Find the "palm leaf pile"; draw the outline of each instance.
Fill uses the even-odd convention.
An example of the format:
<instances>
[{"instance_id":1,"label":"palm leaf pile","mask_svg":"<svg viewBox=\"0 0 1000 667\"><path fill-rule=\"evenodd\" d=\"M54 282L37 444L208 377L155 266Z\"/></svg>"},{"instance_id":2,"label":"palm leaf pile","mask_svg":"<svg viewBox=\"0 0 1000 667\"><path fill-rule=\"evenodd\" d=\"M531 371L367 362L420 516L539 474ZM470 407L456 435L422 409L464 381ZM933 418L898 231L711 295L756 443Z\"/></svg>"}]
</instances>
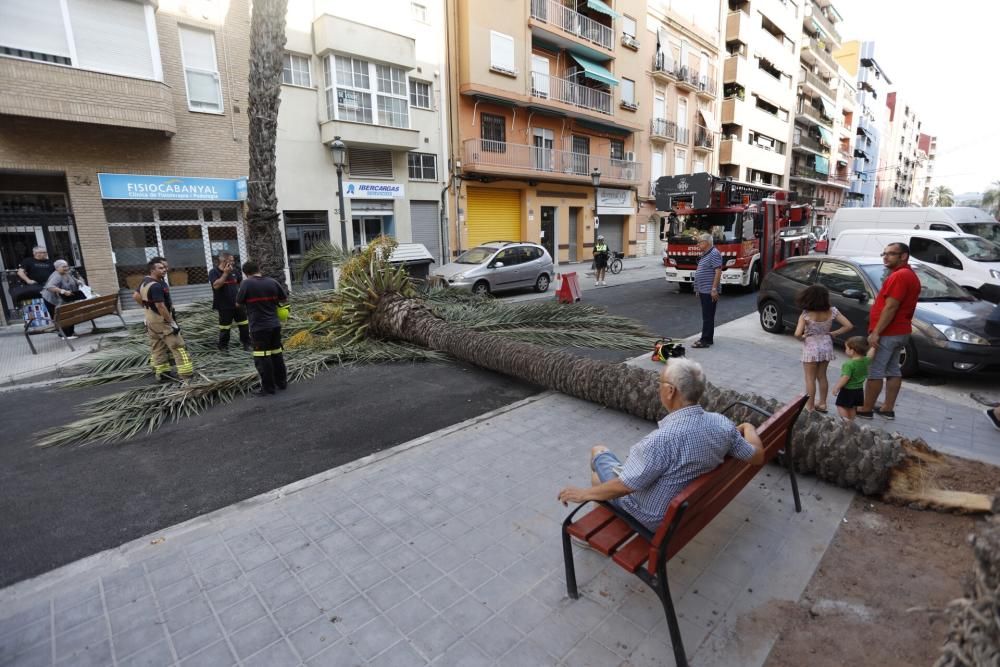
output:
<instances>
[{"instance_id":1,"label":"palm leaf pile","mask_svg":"<svg viewBox=\"0 0 1000 667\"><path fill-rule=\"evenodd\" d=\"M390 292L423 302L434 315L461 328L553 348L565 347L634 350L650 349L653 339L638 322L609 314L594 306L557 304L554 300L508 303L444 288L418 289L402 268L392 268L382 259L392 252L394 241L383 238L358 255L344 256L335 245L315 252L310 263L327 262L341 265L340 289L295 293L291 299L291 316L283 327L285 355L291 382L303 380L331 368L354 364L448 360L447 354L404 341L380 339L367 335L368 319L383 293ZM223 354L216 349L218 325L216 313L206 303L197 304L181 314L182 334L195 363L196 378L188 384L152 384L148 343L142 326L132 326L123 339L88 363L84 374L67 384L70 388L129 382L128 389L81 405L85 417L41 434L40 446L118 442L157 429L161 425L203 412L214 406L241 398L259 386L251 356L235 349Z\"/></svg>"}]
</instances>

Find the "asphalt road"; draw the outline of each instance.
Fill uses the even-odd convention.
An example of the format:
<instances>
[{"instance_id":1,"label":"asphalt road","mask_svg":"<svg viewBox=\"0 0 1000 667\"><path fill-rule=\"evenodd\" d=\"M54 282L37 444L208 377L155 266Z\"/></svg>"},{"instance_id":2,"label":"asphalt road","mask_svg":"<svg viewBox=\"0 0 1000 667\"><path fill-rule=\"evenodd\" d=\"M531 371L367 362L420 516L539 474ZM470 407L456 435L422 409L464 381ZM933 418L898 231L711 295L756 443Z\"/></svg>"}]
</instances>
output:
<instances>
[{"instance_id":1,"label":"asphalt road","mask_svg":"<svg viewBox=\"0 0 1000 667\"><path fill-rule=\"evenodd\" d=\"M43 450L32 446L33 434L45 427L67 423L76 417L74 407L92 398L121 390L121 386L78 390L22 388L0 393L0 462L0 588L136 538L445 427L532 395L540 389L496 374L460 364L408 364L338 369L294 386L272 398L242 400L120 444ZM700 332L700 310L695 296L675 293L660 279L587 291L587 302L606 306L610 312L640 319L656 334L680 337ZM753 309L753 295L738 294L721 299L717 320L720 325ZM635 352L587 351L588 356L621 361L635 356Z\"/></svg>"}]
</instances>

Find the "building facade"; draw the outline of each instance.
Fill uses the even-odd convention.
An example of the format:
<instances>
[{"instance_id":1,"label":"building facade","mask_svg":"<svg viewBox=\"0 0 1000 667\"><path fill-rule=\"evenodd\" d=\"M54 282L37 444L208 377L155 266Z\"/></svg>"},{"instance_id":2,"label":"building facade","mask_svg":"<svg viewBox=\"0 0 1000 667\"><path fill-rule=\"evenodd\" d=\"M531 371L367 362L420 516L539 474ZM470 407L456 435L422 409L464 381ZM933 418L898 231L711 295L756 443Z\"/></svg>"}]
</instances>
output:
<instances>
[{"instance_id":1,"label":"building facade","mask_svg":"<svg viewBox=\"0 0 1000 667\"><path fill-rule=\"evenodd\" d=\"M792 0L728 0L724 39L725 49L722 80L724 97L721 109L722 137L719 160L719 174L734 179L774 188L787 188L788 156L797 102L796 84L800 67L799 53L805 7Z\"/></svg>"},{"instance_id":2,"label":"building facade","mask_svg":"<svg viewBox=\"0 0 1000 667\"><path fill-rule=\"evenodd\" d=\"M718 76L720 28L720 12L687 4L651 1L644 21L640 51L649 67L641 83L640 104L648 121L648 141L642 142L640 154L644 176L640 196L637 254L659 253L660 226L655 206L655 184L660 176L705 172L718 173L719 133L719 102L721 95L721 81Z\"/></svg>"},{"instance_id":3,"label":"building facade","mask_svg":"<svg viewBox=\"0 0 1000 667\"><path fill-rule=\"evenodd\" d=\"M891 82L875 58L875 42L847 41L835 53L835 59L856 82L857 95L855 108L856 122L856 133L854 141L853 161L850 172L850 182L844 205L870 207L877 205L879 176L884 170L882 155L882 140L887 131L887 118L885 102Z\"/></svg>"},{"instance_id":4,"label":"building facade","mask_svg":"<svg viewBox=\"0 0 1000 667\"><path fill-rule=\"evenodd\" d=\"M886 96L889 131L887 141L883 142L885 167L879 175L880 195L879 206L894 207L923 205L923 184L915 182L927 155L919 147L922 124L915 111L901 96L896 90Z\"/></svg>"},{"instance_id":5,"label":"building facade","mask_svg":"<svg viewBox=\"0 0 1000 667\"><path fill-rule=\"evenodd\" d=\"M645 177L638 156L648 111L641 107L637 91L649 66L642 58L639 31L646 13L645 0L619 0L611 4L595 0L579 3L576 10L556 0L506 0L495 2L448 0L448 61L450 65L450 147L454 178L449 193L451 229L450 246L453 254L493 240L537 241L546 247L557 263L590 260L596 234L604 234L611 249L633 255L637 252L637 195Z\"/></svg>"},{"instance_id":6,"label":"building facade","mask_svg":"<svg viewBox=\"0 0 1000 667\"><path fill-rule=\"evenodd\" d=\"M913 197L910 201L920 206L929 206L932 191L936 185L934 181L934 169L937 151L937 137L921 133L918 140L918 165L914 178Z\"/></svg>"},{"instance_id":7,"label":"building facade","mask_svg":"<svg viewBox=\"0 0 1000 667\"><path fill-rule=\"evenodd\" d=\"M315 243L328 242L357 249L383 233L406 243L423 243L438 262L444 261L447 228L443 225L442 190L449 180L445 146L444 0L386 0L376 14L366 5L331 1L290 0L286 27L287 39L277 137L277 192L292 279L319 288L332 286L332 276L324 267L299 278L299 260ZM341 223L337 174L330 148L337 137L348 147L341 175L345 204Z\"/></svg>"},{"instance_id":8,"label":"building facade","mask_svg":"<svg viewBox=\"0 0 1000 667\"><path fill-rule=\"evenodd\" d=\"M207 276L214 255L222 249L246 257L243 217L247 168L246 117L249 41L249 4L236 0L223 7L206 6L191 12L183 0L153 2L64 0L8 0L0 4L0 184L0 242L5 306L9 306L10 273L35 245L45 245L53 259L65 259L80 269L99 293L131 290L146 272L147 260L161 254L171 263L170 280L178 302L210 294Z\"/></svg>"}]
</instances>

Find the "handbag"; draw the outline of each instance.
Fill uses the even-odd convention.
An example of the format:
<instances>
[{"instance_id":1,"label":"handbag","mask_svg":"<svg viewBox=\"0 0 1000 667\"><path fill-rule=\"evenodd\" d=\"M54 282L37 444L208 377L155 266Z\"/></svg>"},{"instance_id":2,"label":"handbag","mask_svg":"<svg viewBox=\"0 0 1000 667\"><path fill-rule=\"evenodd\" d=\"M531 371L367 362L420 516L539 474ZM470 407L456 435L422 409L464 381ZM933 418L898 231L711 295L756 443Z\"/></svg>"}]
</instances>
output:
<instances>
[{"instance_id":1,"label":"handbag","mask_svg":"<svg viewBox=\"0 0 1000 667\"><path fill-rule=\"evenodd\" d=\"M669 358L686 357L686 351L683 345L680 341L670 338L659 338L654 345L651 360L666 363Z\"/></svg>"}]
</instances>

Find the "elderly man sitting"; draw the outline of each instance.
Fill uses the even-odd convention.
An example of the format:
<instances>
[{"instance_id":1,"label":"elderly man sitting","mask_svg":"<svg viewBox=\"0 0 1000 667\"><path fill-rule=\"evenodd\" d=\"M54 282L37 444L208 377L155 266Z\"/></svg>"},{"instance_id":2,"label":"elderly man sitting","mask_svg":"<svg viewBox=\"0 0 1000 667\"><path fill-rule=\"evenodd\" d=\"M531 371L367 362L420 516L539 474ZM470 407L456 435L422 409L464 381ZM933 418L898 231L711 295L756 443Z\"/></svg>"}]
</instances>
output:
<instances>
[{"instance_id":1,"label":"elderly man sitting","mask_svg":"<svg viewBox=\"0 0 1000 667\"><path fill-rule=\"evenodd\" d=\"M729 455L759 465L764 463L765 455L762 443L753 425L746 423L735 425L721 414L705 412L698 403L706 388L705 374L699 363L682 358L669 359L659 378L660 401L670 413L659 422L658 428L632 447L624 464L604 446L594 446L591 451L592 487L588 488L565 487L557 497L564 504L591 501L610 501L652 531L657 529L671 500L695 478L715 468Z\"/></svg>"}]
</instances>

